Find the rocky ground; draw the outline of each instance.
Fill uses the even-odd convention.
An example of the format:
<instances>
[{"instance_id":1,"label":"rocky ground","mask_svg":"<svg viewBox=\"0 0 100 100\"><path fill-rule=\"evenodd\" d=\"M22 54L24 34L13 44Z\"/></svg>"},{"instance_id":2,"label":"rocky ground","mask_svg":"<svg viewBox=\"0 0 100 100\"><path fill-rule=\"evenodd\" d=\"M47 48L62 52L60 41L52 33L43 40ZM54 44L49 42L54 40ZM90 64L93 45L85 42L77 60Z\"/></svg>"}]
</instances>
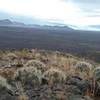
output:
<instances>
[{"instance_id":1,"label":"rocky ground","mask_svg":"<svg viewBox=\"0 0 100 100\"><path fill-rule=\"evenodd\" d=\"M17 51L16 50L8 51L0 51L0 100L100 100L100 69L99 64L96 63L92 61L76 57L66 53L62 53L57 51L53 52L54 51L37 50L35 49L29 50L23 50L25 49Z\"/></svg>"}]
</instances>

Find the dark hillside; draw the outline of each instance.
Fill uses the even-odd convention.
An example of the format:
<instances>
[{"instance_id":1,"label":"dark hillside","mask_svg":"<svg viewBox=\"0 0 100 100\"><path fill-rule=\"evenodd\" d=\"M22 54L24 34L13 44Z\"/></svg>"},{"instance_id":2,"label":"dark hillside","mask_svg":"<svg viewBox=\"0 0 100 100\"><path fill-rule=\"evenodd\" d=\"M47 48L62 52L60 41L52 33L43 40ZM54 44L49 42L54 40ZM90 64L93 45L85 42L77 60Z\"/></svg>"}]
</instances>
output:
<instances>
[{"instance_id":1,"label":"dark hillside","mask_svg":"<svg viewBox=\"0 0 100 100\"><path fill-rule=\"evenodd\" d=\"M45 28L29 28L11 27L0 27L0 49L13 49L30 48L46 49L49 50L57 50L61 51L68 52L81 56L90 57L96 60L97 62L99 58L100 57L96 58L97 54L100 50L100 32L90 31L82 31L68 30L64 28ZM92 56L93 54L93 58Z\"/></svg>"}]
</instances>

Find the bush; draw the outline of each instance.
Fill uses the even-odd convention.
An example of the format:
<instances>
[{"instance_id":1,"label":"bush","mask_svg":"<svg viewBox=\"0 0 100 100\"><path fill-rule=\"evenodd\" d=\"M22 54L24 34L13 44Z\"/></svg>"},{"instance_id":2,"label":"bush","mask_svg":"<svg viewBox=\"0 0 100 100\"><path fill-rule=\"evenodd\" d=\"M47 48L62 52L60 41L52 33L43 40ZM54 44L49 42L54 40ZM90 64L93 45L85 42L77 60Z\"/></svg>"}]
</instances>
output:
<instances>
[{"instance_id":1,"label":"bush","mask_svg":"<svg viewBox=\"0 0 100 100\"><path fill-rule=\"evenodd\" d=\"M65 82L66 80L66 74L62 71L59 69L50 68L50 69L43 74L43 78L47 80L48 82L51 81L54 83L61 82Z\"/></svg>"},{"instance_id":2,"label":"bush","mask_svg":"<svg viewBox=\"0 0 100 100\"><path fill-rule=\"evenodd\" d=\"M6 79L1 76L0 77L0 90L2 88L11 89L11 86L8 84Z\"/></svg>"},{"instance_id":3,"label":"bush","mask_svg":"<svg viewBox=\"0 0 100 100\"><path fill-rule=\"evenodd\" d=\"M75 66L75 73L76 73L82 78L91 78L93 75L92 68L93 68L92 64L89 63L84 61L79 61Z\"/></svg>"},{"instance_id":4,"label":"bush","mask_svg":"<svg viewBox=\"0 0 100 100\"><path fill-rule=\"evenodd\" d=\"M6 54L5 57L5 58L12 59L16 59L17 57L17 55L13 53L10 53L10 52Z\"/></svg>"},{"instance_id":5,"label":"bush","mask_svg":"<svg viewBox=\"0 0 100 100\"><path fill-rule=\"evenodd\" d=\"M75 67L75 68L80 70L82 72L88 72L92 69L92 65L90 63L82 61L81 61L77 63Z\"/></svg>"},{"instance_id":6,"label":"bush","mask_svg":"<svg viewBox=\"0 0 100 100\"><path fill-rule=\"evenodd\" d=\"M29 60L25 65L25 67L33 67L39 69L37 70L41 70L41 72L47 71L46 70L47 68L44 63L41 62L37 60Z\"/></svg>"},{"instance_id":7,"label":"bush","mask_svg":"<svg viewBox=\"0 0 100 100\"><path fill-rule=\"evenodd\" d=\"M94 69L94 77L96 81L100 81L100 67L98 67Z\"/></svg>"},{"instance_id":8,"label":"bush","mask_svg":"<svg viewBox=\"0 0 100 100\"><path fill-rule=\"evenodd\" d=\"M36 70L38 69L34 67L24 67L19 69L18 69L14 75L14 79L22 82L22 84L31 86L35 87L33 86L37 86L41 84L41 77L42 75L40 70Z\"/></svg>"}]
</instances>

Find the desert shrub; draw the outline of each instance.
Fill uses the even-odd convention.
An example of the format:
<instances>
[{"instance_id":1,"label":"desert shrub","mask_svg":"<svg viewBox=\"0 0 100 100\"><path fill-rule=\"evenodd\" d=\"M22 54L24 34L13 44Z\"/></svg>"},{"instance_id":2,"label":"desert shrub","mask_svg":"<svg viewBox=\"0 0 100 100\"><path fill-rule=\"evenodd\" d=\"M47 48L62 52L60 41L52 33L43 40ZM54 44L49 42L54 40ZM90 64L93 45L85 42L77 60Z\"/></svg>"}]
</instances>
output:
<instances>
[{"instance_id":1,"label":"desert shrub","mask_svg":"<svg viewBox=\"0 0 100 100\"><path fill-rule=\"evenodd\" d=\"M2 88L11 89L11 86L8 84L6 79L1 76L0 77L0 90Z\"/></svg>"},{"instance_id":2,"label":"desert shrub","mask_svg":"<svg viewBox=\"0 0 100 100\"><path fill-rule=\"evenodd\" d=\"M75 72L76 73L78 73L81 78L89 78L93 76L92 68L93 68L92 64L89 63L84 61L81 61L77 62L78 63L74 66Z\"/></svg>"},{"instance_id":3,"label":"desert shrub","mask_svg":"<svg viewBox=\"0 0 100 100\"><path fill-rule=\"evenodd\" d=\"M93 73L95 80L100 82L100 67L96 67L94 70L94 73Z\"/></svg>"},{"instance_id":4,"label":"desert shrub","mask_svg":"<svg viewBox=\"0 0 100 100\"><path fill-rule=\"evenodd\" d=\"M47 68L44 63L41 62L37 60L29 60L25 65L25 67L34 67L38 69L38 70L42 70L40 71L42 72L46 71Z\"/></svg>"},{"instance_id":5,"label":"desert shrub","mask_svg":"<svg viewBox=\"0 0 100 100\"><path fill-rule=\"evenodd\" d=\"M60 59L59 63L62 65L60 65L61 69L63 64L64 70L69 70L75 65L76 61L74 58L72 58L60 57Z\"/></svg>"},{"instance_id":6,"label":"desert shrub","mask_svg":"<svg viewBox=\"0 0 100 100\"><path fill-rule=\"evenodd\" d=\"M3 57L4 55L4 53L1 49L0 51L0 57Z\"/></svg>"},{"instance_id":7,"label":"desert shrub","mask_svg":"<svg viewBox=\"0 0 100 100\"><path fill-rule=\"evenodd\" d=\"M87 72L91 70L92 69L92 65L89 63L84 61L80 61L76 64L75 68L80 70L82 72Z\"/></svg>"},{"instance_id":8,"label":"desert shrub","mask_svg":"<svg viewBox=\"0 0 100 100\"><path fill-rule=\"evenodd\" d=\"M66 80L66 76L65 72L61 71L60 69L50 68L49 70L44 73L42 77L48 81L48 82L51 81L54 83L60 82L64 82Z\"/></svg>"},{"instance_id":9,"label":"desert shrub","mask_svg":"<svg viewBox=\"0 0 100 100\"><path fill-rule=\"evenodd\" d=\"M13 68L3 68L1 69L0 70L0 75L5 78L7 79L7 81L13 80L12 79L13 77L11 76L13 76L15 71L17 70Z\"/></svg>"},{"instance_id":10,"label":"desert shrub","mask_svg":"<svg viewBox=\"0 0 100 100\"><path fill-rule=\"evenodd\" d=\"M26 62L22 59L18 60L20 59L15 59L9 63L11 67L23 67L25 63Z\"/></svg>"},{"instance_id":11,"label":"desert shrub","mask_svg":"<svg viewBox=\"0 0 100 100\"><path fill-rule=\"evenodd\" d=\"M18 57L18 58L31 59L33 58L33 56L28 49L22 49L18 51L14 51L14 52Z\"/></svg>"},{"instance_id":12,"label":"desert shrub","mask_svg":"<svg viewBox=\"0 0 100 100\"><path fill-rule=\"evenodd\" d=\"M17 80L21 81L22 83L22 84L31 86L35 87L33 86L37 86L41 84L41 77L42 75L40 70L36 70L38 69L34 67L21 67L23 68L19 68L14 75L14 79Z\"/></svg>"},{"instance_id":13,"label":"desert shrub","mask_svg":"<svg viewBox=\"0 0 100 100\"><path fill-rule=\"evenodd\" d=\"M16 59L17 57L17 55L13 53L10 52L4 55L6 56L3 57L10 59Z\"/></svg>"}]
</instances>

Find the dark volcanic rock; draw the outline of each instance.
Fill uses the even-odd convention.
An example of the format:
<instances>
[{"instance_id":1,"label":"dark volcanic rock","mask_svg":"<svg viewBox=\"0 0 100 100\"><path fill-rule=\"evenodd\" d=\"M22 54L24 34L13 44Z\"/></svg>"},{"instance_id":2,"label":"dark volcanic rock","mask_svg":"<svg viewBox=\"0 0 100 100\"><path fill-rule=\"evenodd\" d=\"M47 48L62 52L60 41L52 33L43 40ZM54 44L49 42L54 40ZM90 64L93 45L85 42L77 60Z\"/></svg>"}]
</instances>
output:
<instances>
[{"instance_id":1,"label":"dark volcanic rock","mask_svg":"<svg viewBox=\"0 0 100 100\"><path fill-rule=\"evenodd\" d=\"M11 93L12 92L8 90L4 88L3 88L1 89L0 90L0 100L17 100L17 98Z\"/></svg>"},{"instance_id":2,"label":"dark volcanic rock","mask_svg":"<svg viewBox=\"0 0 100 100\"><path fill-rule=\"evenodd\" d=\"M77 88L81 90L82 93L86 92L87 89L91 89L92 84L92 80L82 80L81 78L74 76L76 77L71 77L67 80L66 84L69 85L77 86Z\"/></svg>"},{"instance_id":3,"label":"dark volcanic rock","mask_svg":"<svg viewBox=\"0 0 100 100\"><path fill-rule=\"evenodd\" d=\"M93 99L82 96L82 93L80 89L78 89L78 87L73 85L69 85L59 84L54 84L54 85L50 87L51 86L45 85L44 85L39 88L28 90L26 92L29 97L29 100L91 100Z\"/></svg>"}]
</instances>

